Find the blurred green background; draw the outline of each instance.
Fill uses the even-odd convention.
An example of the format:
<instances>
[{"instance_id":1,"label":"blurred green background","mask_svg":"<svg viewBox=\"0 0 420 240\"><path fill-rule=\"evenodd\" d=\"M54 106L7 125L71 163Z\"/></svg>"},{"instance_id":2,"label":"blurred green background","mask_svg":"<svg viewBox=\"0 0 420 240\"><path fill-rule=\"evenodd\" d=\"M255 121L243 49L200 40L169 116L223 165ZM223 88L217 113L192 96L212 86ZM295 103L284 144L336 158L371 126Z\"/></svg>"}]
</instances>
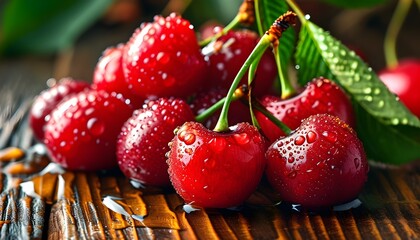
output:
<instances>
[{"instance_id":1,"label":"blurred green background","mask_svg":"<svg viewBox=\"0 0 420 240\"><path fill-rule=\"evenodd\" d=\"M168 0L92 0L88 1L76 0L43 0L39 1L29 0L2 0L0 6L0 87L11 81L29 81L42 84L49 78L71 77L82 80L91 81L94 67L103 50L110 46L127 41L136 27L145 21L152 21L154 15L159 14L166 15L174 11L180 13L198 29L204 23L210 20L226 23L234 17L242 0ZM311 20L328 31L334 36L350 47L358 51L375 71L385 67L383 51L383 39L392 14L397 4L397 0L311 0L298 0L297 3L303 11L311 16ZM418 23L420 22L419 5L413 4L398 38L398 58L419 58L420 50L418 43L420 39Z\"/></svg>"}]
</instances>

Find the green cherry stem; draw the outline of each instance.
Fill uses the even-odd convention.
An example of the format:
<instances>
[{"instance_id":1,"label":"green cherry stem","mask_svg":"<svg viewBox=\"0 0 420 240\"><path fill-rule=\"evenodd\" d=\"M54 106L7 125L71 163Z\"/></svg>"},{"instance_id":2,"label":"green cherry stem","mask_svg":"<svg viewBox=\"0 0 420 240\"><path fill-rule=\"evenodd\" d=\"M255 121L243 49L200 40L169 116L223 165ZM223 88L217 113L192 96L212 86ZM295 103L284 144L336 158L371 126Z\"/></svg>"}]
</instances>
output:
<instances>
[{"instance_id":1,"label":"green cherry stem","mask_svg":"<svg viewBox=\"0 0 420 240\"><path fill-rule=\"evenodd\" d=\"M286 99L295 94L297 92L296 91L290 82L290 81L287 80L283 72L283 69L281 63L279 48L278 47L273 49L273 52L275 59L278 71L279 79L280 83L281 95L281 99Z\"/></svg>"},{"instance_id":2,"label":"green cherry stem","mask_svg":"<svg viewBox=\"0 0 420 240\"><path fill-rule=\"evenodd\" d=\"M221 113L214 129L214 131L219 132L227 131L229 129L228 118L228 111L232 100L232 96L240 81L243 77L246 72L251 66L253 63L256 66L251 68L255 70L262 55L269 46L272 46L273 48L277 48L279 43L279 39L284 31L291 25L294 25L296 20L296 14L292 12L288 11L275 20L273 24L260 39L256 46L248 57L243 65L235 77L230 87L225 101L222 108ZM252 81L252 78L249 80Z\"/></svg>"},{"instance_id":3,"label":"green cherry stem","mask_svg":"<svg viewBox=\"0 0 420 240\"><path fill-rule=\"evenodd\" d=\"M213 36L209 37L205 39L199 43L200 47L204 47L205 46L211 42L216 40L240 24L248 25L252 25L255 21L255 19L254 0L244 0L239 9L237 14L232 21L219 32Z\"/></svg>"},{"instance_id":4,"label":"green cherry stem","mask_svg":"<svg viewBox=\"0 0 420 240\"><path fill-rule=\"evenodd\" d=\"M224 97L218 101L210 107L205 110L195 117L195 120L202 123L203 122L211 116L218 110L222 107L225 102L227 97ZM232 96L232 101L235 101L240 99L244 96L246 91L242 90L242 88L239 88L235 90Z\"/></svg>"},{"instance_id":5,"label":"green cherry stem","mask_svg":"<svg viewBox=\"0 0 420 240\"><path fill-rule=\"evenodd\" d=\"M261 54L251 65L248 72L248 93L247 95L248 105L251 117L252 123L256 128L260 129L260 126L255 116L252 105L251 99L253 86L252 83L255 77L256 69L257 71L258 64L263 54Z\"/></svg>"},{"instance_id":6,"label":"green cherry stem","mask_svg":"<svg viewBox=\"0 0 420 240\"><path fill-rule=\"evenodd\" d=\"M263 29L262 25L262 21L260 13L260 7L259 0L254 0L255 14L256 21L257 25L257 27L259 35L263 35L265 30Z\"/></svg>"},{"instance_id":7,"label":"green cherry stem","mask_svg":"<svg viewBox=\"0 0 420 240\"><path fill-rule=\"evenodd\" d=\"M387 29L384 39L384 51L386 64L388 68L392 68L398 65L398 59L396 49L396 41L404 21L412 4L412 0L399 0L396 7Z\"/></svg>"},{"instance_id":8,"label":"green cherry stem","mask_svg":"<svg viewBox=\"0 0 420 240\"><path fill-rule=\"evenodd\" d=\"M258 57L270 46L271 42L269 35L264 35L259 41L256 46L246 60L234 79L230 87L225 101L222 108L220 116L216 125L213 131L220 132L227 131L229 127L228 120L228 111L230 104L232 100L232 96L240 81L243 77L248 69L255 60L258 60Z\"/></svg>"},{"instance_id":9,"label":"green cherry stem","mask_svg":"<svg viewBox=\"0 0 420 240\"><path fill-rule=\"evenodd\" d=\"M289 134L293 131L290 128L273 115L256 99L255 98L251 98L251 101L253 108L260 112L276 125L278 127L287 135L291 135Z\"/></svg>"},{"instance_id":10,"label":"green cherry stem","mask_svg":"<svg viewBox=\"0 0 420 240\"><path fill-rule=\"evenodd\" d=\"M299 19L302 24L306 23L307 19L306 19L304 14L297 4L293 1L295 0L286 0L286 1L293 11L295 12Z\"/></svg>"},{"instance_id":11,"label":"green cherry stem","mask_svg":"<svg viewBox=\"0 0 420 240\"><path fill-rule=\"evenodd\" d=\"M234 19L218 33L203 40L199 42L200 47L203 47L207 45L211 42L216 40L222 36L226 34L232 29L239 25L240 21L240 16L238 15L236 15Z\"/></svg>"}]
</instances>

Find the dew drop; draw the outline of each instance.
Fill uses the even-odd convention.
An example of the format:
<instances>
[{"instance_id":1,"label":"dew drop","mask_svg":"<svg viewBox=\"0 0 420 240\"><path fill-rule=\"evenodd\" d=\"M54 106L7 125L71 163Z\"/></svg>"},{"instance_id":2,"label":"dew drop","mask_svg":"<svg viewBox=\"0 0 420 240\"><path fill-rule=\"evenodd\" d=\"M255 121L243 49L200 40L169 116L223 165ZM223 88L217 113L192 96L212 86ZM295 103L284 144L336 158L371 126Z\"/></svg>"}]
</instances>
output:
<instances>
[{"instance_id":1,"label":"dew drop","mask_svg":"<svg viewBox=\"0 0 420 240\"><path fill-rule=\"evenodd\" d=\"M295 158L291 156L291 157L288 158L287 162L289 163L293 163L295 159Z\"/></svg>"},{"instance_id":2,"label":"dew drop","mask_svg":"<svg viewBox=\"0 0 420 240\"><path fill-rule=\"evenodd\" d=\"M170 57L169 55L164 53L165 52L160 52L158 53L156 58L158 62L162 64L166 64L170 61Z\"/></svg>"},{"instance_id":3,"label":"dew drop","mask_svg":"<svg viewBox=\"0 0 420 240\"><path fill-rule=\"evenodd\" d=\"M234 134L233 136L235 140L237 143L242 145L245 144L249 143L250 140L248 135L245 133L237 133L239 134Z\"/></svg>"},{"instance_id":4,"label":"dew drop","mask_svg":"<svg viewBox=\"0 0 420 240\"><path fill-rule=\"evenodd\" d=\"M337 135L334 133L329 132L325 131L322 134L329 142L334 143L337 141Z\"/></svg>"},{"instance_id":5,"label":"dew drop","mask_svg":"<svg viewBox=\"0 0 420 240\"><path fill-rule=\"evenodd\" d=\"M166 87L172 87L175 83L175 78L171 76L166 74L165 72L164 74L162 74L163 85Z\"/></svg>"},{"instance_id":6,"label":"dew drop","mask_svg":"<svg viewBox=\"0 0 420 240\"><path fill-rule=\"evenodd\" d=\"M290 178L295 178L297 175L297 171L296 170L292 170L287 176Z\"/></svg>"},{"instance_id":7,"label":"dew drop","mask_svg":"<svg viewBox=\"0 0 420 240\"><path fill-rule=\"evenodd\" d=\"M354 164L357 170L358 169L359 169L361 162L362 161L358 158L354 158Z\"/></svg>"},{"instance_id":8,"label":"dew drop","mask_svg":"<svg viewBox=\"0 0 420 240\"><path fill-rule=\"evenodd\" d=\"M368 87L368 88L363 89L363 93L368 94L370 94L372 91L372 89Z\"/></svg>"},{"instance_id":9,"label":"dew drop","mask_svg":"<svg viewBox=\"0 0 420 240\"><path fill-rule=\"evenodd\" d=\"M183 131L178 134L179 139L186 144L189 145L193 144L195 141L196 136L192 133L189 133L185 131Z\"/></svg>"},{"instance_id":10,"label":"dew drop","mask_svg":"<svg viewBox=\"0 0 420 240\"><path fill-rule=\"evenodd\" d=\"M317 135L314 131L309 131L306 136L307 138L308 143L312 143L316 141Z\"/></svg>"},{"instance_id":11,"label":"dew drop","mask_svg":"<svg viewBox=\"0 0 420 240\"><path fill-rule=\"evenodd\" d=\"M216 165L216 161L212 158L208 158L204 160L204 167L208 169L211 169L215 167Z\"/></svg>"},{"instance_id":12,"label":"dew drop","mask_svg":"<svg viewBox=\"0 0 420 240\"><path fill-rule=\"evenodd\" d=\"M358 65L358 62L356 61L354 61L351 65L350 67L353 69L357 69Z\"/></svg>"},{"instance_id":13,"label":"dew drop","mask_svg":"<svg viewBox=\"0 0 420 240\"><path fill-rule=\"evenodd\" d=\"M104 132L105 128L105 124L97 119L98 118L92 118L87 121L87 128L92 135L97 136L101 135Z\"/></svg>"},{"instance_id":14,"label":"dew drop","mask_svg":"<svg viewBox=\"0 0 420 240\"><path fill-rule=\"evenodd\" d=\"M364 100L368 102L372 102L373 101L373 97L369 95L368 95L364 97Z\"/></svg>"},{"instance_id":15,"label":"dew drop","mask_svg":"<svg viewBox=\"0 0 420 240\"><path fill-rule=\"evenodd\" d=\"M380 108L384 107L385 103L383 100L380 100L377 105L379 108Z\"/></svg>"},{"instance_id":16,"label":"dew drop","mask_svg":"<svg viewBox=\"0 0 420 240\"><path fill-rule=\"evenodd\" d=\"M395 125L399 124L399 119L397 118L395 118L391 120L391 123Z\"/></svg>"},{"instance_id":17,"label":"dew drop","mask_svg":"<svg viewBox=\"0 0 420 240\"><path fill-rule=\"evenodd\" d=\"M296 136L294 143L297 145L302 145L305 141L305 137L303 136L298 136L297 138Z\"/></svg>"}]
</instances>

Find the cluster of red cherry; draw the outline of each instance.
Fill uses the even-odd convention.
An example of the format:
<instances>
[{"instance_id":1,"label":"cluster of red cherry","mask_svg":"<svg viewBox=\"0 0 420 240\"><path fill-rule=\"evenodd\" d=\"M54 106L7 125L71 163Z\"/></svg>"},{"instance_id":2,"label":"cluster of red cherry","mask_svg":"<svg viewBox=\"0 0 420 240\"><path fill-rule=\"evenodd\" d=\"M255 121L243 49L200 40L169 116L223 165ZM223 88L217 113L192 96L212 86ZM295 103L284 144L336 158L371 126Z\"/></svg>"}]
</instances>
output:
<instances>
[{"instance_id":1,"label":"cluster of red cherry","mask_svg":"<svg viewBox=\"0 0 420 240\"><path fill-rule=\"evenodd\" d=\"M243 65L260 42L257 34L248 30L233 30L214 38L221 30L220 26L212 27L209 35L207 29L201 35L212 40L204 46L200 46L193 27L189 21L173 13L169 17L156 16L153 22L144 23L133 34L128 42L105 50L96 67L92 84L71 79L65 79L40 94L34 102L30 116L30 124L36 137L47 146L51 159L69 170L83 170L92 171L115 168L117 164L127 177L146 185L163 186L172 185L186 203L202 207L223 208L240 205L254 192L264 174L283 200L312 208L325 207L347 202L356 198L367 178L368 165L362 144L353 130L354 116L351 104L345 93L332 81L322 78L315 79L288 100L278 97L272 86L277 74L277 67L271 52L265 51L254 72L253 84L245 77L239 79L246 87L241 87L231 96L232 81L238 79L238 71L243 73ZM224 103L222 111L208 109ZM285 21L277 26L288 26ZM228 117L231 125L227 124Z\"/></svg>"}]
</instances>

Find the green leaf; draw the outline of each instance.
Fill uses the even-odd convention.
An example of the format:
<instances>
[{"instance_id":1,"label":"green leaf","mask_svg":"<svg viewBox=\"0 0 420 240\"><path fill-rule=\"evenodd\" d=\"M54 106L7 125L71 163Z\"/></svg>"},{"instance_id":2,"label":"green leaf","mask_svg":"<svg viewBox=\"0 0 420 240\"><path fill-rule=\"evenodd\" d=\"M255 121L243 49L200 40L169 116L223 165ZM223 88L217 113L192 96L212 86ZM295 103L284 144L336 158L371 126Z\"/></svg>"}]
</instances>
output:
<instances>
[{"instance_id":1,"label":"green leaf","mask_svg":"<svg viewBox=\"0 0 420 240\"><path fill-rule=\"evenodd\" d=\"M258 11L260 22L257 24L260 35L264 34L271 26L277 18L283 14L289 9L287 4L284 0L279 1L265 0L255 0L256 8L257 12ZM280 56L283 72L287 72L287 67L290 62L293 55L296 38L294 29L291 27L285 31L281 37L279 47Z\"/></svg>"},{"instance_id":2,"label":"green leaf","mask_svg":"<svg viewBox=\"0 0 420 240\"><path fill-rule=\"evenodd\" d=\"M299 67L298 72L299 83L303 84L316 77L323 76L331 79L338 83L350 96L353 102L357 118L357 132L363 142L369 157L379 161L396 164L406 163L420 158L420 120L408 111L386 87L372 70L353 52L321 28L309 21L305 21L300 32L295 58Z\"/></svg>"},{"instance_id":3,"label":"green leaf","mask_svg":"<svg viewBox=\"0 0 420 240\"><path fill-rule=\"evenodd\" d=\"M10 0L5 4L1 13L0 26L0 54L42 53L53 53L61 49L68 47L74 43L79 35L84 31L100 17L113 0L93 0L89 1L75 0L64 0L60 1L50 0L37 1L25 0Z\"/></svg>"},{"instance_id":4,"label":"green leaf","mask_svg":"<svg viewBox=\"0 0 420 240\"><path fill-rule=\"evenodd\" d=\"M334 5L345 8L355 8L368 7L372 7L381 4L383 4L390 0L323 0L323 1L328 3Z\"/></svg>"}]
</instances>

